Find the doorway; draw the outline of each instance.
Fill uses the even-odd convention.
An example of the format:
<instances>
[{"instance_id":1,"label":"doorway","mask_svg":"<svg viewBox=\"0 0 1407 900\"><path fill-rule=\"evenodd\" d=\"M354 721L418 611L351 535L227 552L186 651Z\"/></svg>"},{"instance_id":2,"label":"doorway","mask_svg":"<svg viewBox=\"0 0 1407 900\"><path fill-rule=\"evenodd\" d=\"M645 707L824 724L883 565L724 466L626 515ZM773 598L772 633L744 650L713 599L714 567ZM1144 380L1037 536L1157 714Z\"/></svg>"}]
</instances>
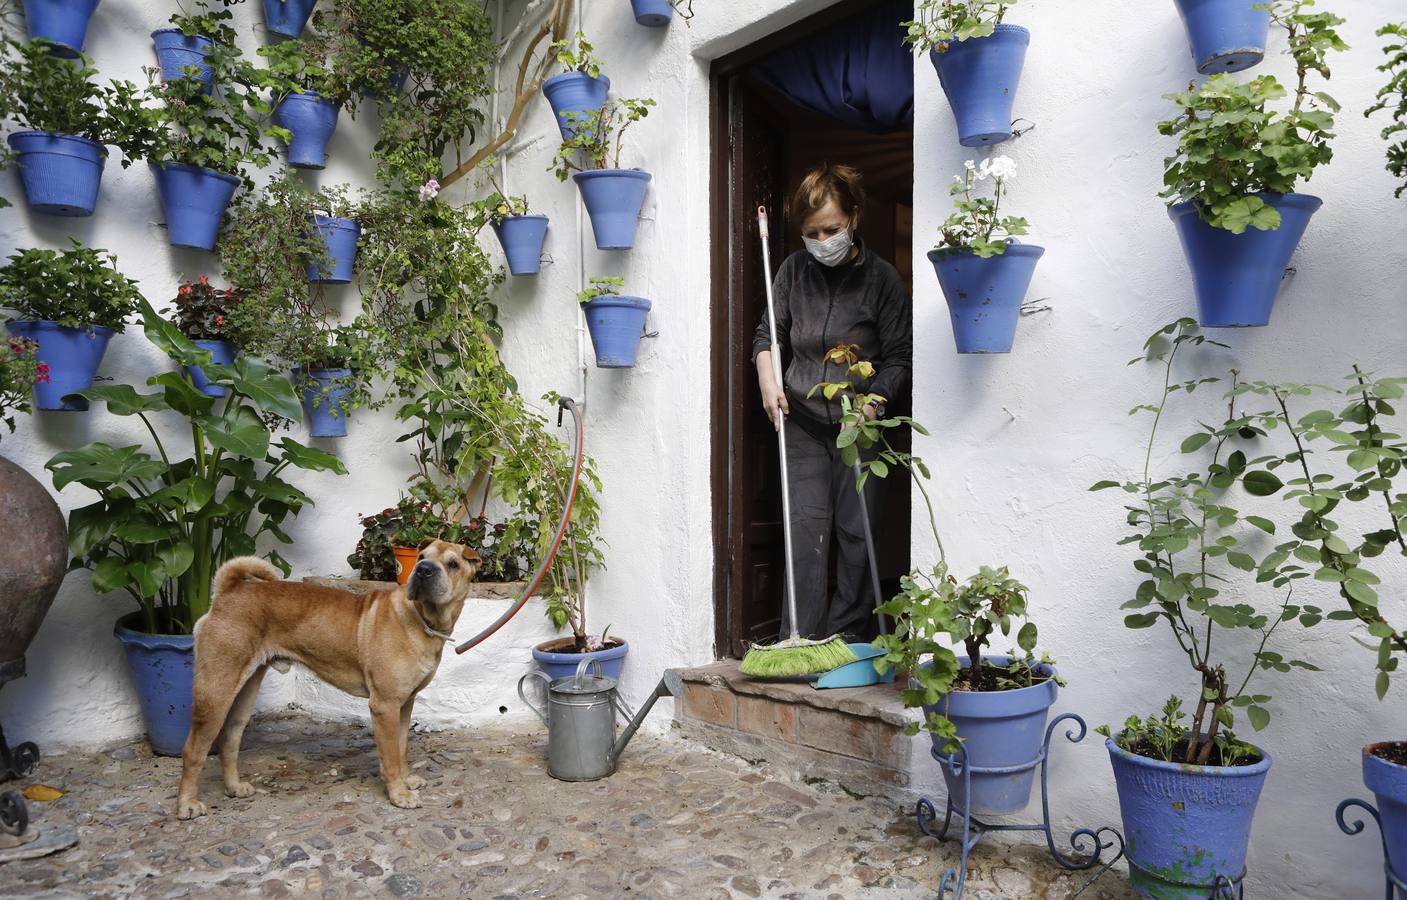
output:
<instances>
[{"instance_id":1,"label":"doorway","mask_svg":"<svg viewBox=\"0 0 1407 900\"><path fill-rule=\"evenodd\" d=\"M911 129L872 134L803 108L758 78L755 65L770 55L845 24L856 16L886 15L894 3L854 2L841 4L715 63L712 78L712 341L714 361L712 458L715 571L715 654L721 658L740 658L750 644L777 636L786 581L776 435L762 410L751 350L753 332L767 308L756 209L765 205L771 224L773 272L787 255L802 248L797 224L785 219L784 200L806 171L822 162L845 163L862 171L868 202L859 234L869 249L895 265L912 296L912 234L913 142ZM875 536L883 596L892 596L910 563L910 487L907 479L891 477L884 482L881 520ZM889 415L909 415L910 399L906 396L889 405ZM909 436L904 429L894 442L907 451ZM903 36L894 18L896 40Z\"/></svg>"}]
</instances>

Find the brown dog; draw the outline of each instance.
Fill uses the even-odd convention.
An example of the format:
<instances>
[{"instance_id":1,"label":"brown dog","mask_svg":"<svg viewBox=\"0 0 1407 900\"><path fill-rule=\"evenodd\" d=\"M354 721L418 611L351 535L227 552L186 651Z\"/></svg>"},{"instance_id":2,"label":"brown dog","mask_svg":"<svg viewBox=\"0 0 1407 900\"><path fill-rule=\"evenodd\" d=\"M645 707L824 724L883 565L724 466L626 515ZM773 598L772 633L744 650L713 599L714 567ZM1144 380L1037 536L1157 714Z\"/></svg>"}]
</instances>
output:
<instances>
[{"instance_id":1,"label":"brown dog","mask_svg":"<svg viewBox=\"0 0 1407 900\"><path fill-rule=\"evenodd\" d=\"M416 696L432 680L481 560L472 548L436 540L424 548L405 586L362 594L282 580L277 570L265 560L247 556L227 561L214 575L212 609L196 623L194 695L191 730L182 753L183 764L178 796L178 815L182 820L204 815L208 810L198 799L198 777L216 738L227 796L251 797L254 787L238 778L238 750L267 666L287 672L290 662L300 663L326 682L350 694L368 698L381 772L392 805L406 809L421 806L417 790L424 780L408 774L406 758L409 725Z\"/></svg>"}]
</instances>

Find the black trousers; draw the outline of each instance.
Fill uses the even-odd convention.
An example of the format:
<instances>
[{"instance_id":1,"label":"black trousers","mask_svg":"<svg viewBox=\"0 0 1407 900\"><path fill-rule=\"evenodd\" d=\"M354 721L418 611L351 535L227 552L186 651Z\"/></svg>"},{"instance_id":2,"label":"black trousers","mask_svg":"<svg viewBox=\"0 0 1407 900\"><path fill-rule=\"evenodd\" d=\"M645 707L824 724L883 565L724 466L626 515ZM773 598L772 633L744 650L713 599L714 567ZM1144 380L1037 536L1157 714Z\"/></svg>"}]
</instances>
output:
<instances>
[{"instance_id":1,"label":"black trousers","mask_svg":"<svg viewBox=\"0 0 1407 900\"><path fill-rule=\"evenodd\" d=\"M827 438L793 422L788 422L786 436L791 498L791 526L799 633L804 637L821 638L844 633L866 641L878 632L874 596L865 541L862 505L855 486L854 470L843 462L833 436ZM872 532L878 521L880 498L877 479L869 478L863 491ZM827 598L831 534L835 534L837 557L835 592ZM781 637L790 636L790 620L784 601Z\"/></svg>"}]
</instances>

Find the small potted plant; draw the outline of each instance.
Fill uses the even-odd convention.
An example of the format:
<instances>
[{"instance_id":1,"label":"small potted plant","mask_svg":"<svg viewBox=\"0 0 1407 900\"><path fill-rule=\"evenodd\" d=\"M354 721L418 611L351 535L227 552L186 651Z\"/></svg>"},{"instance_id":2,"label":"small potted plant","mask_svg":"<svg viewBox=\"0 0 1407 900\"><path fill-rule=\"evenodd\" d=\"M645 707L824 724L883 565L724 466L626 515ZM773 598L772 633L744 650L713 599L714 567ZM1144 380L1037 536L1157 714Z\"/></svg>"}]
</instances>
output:
<instances>
[{"instance_id":1,"label":"small potted plant","mask_svg":"<svg viewBox=\"0 0 1407 900\"><path fill-rule=\"evenodd\" d=\"M1265 0L1176 0L1176 5L1185 25L1196 70L1201 74L1226 73L1240 71L1256 65L1263 59L1270 25L1270 16Z\"/></svg>"},{"instance_id":2,"label":"small potted plant","mask_svg":"<svg viewBox=\"0 0 1407 900\"><path fill-rule=\"evenodd\" d=\"M263 0L263 9L266 27L269 31L282 36L296 38L301 34L318 0Z\"/></svg>"},{"instance_id":3,"label":"small potted plant","mask_svg":"<svg viewBox=\"0 0 1407 900\"><path fill-rule=\"evenodd\" d=\"M497 157L490 157L481 164L490 193L472 204L477 216L492 226L506 257L510 273L515 276L539 274L542 253L549 221L547 216L530 214L527 196L508 196L493 175L493 168L498 162Z\"/></svg>"},{"instance_id":4,"label":"small potted plant","mask_svg":"<svg viewBox=\"0 0 1407 900\"><path fill-rule=\"evenodd\" d=\"M639 215L651 175L642 169L620 169L620 159L625 132L631 124L645 118L656 102L651 99L609 99L600 109L587 113L567 113L567 117L576 127L572 137L563 141L552 165L559 180L565 181L569 174L577 185L590 217L597 248L604 250L622 250L633 248Z\"/></svg>"},{"instance_id":5,"label":"small potted plant","mask_svg":"<svg viewBox=\"0 0 1407 900\"><path fill-rule=\"evenodd\" d=\"M51 42L53 55L69 58L78 57L82 52L90 19L100 0L22 0L28 36L32 39L43 39Z\"/></svg>"},{"instance_id":6,"label":"small potted plant","mask_svg":"<svg viewBox=\"0 0 1407 900\"><path fill-rule=\"evenodd\" d=\"M1003 23L1003 18L1017 0L924 0L918 6L916 20L902 23L907 29L906 42L917 52L927 51L956 118L960 145L967 147L987 146L1012 139L1013 107L1031 34L1025 27Z\"/></svg>"},{"instance_id":7,"label":"small potted plant","mask_svg":"<svg viewBox=\"0 0 1407 900\"><path fill-rule=\"evenodd\" d=\"M365 358L366 339L355 324L335 326L314 336L302 354L302 362L295 370L295 381L302 394L304 411L312 436L326 438L347 436L347 421L351 411L362 403L366 390L366 374L360 361Z\"/></svg>"},{"instance_id":8,"label":"small potted plant","mask_svg":"<svg viewBox=\"0 0 1407 900\"><path fill-rule=\"evenodd\" d=\"M171 314L173 324L198 347L210 353L212 365L231 366L239 352L237 346L228 339L230 310L239 303L239 296L230 288L218 289L211 285L207 275L200 275L196 281L183 282L178 288ZM187 373L195 387L209 396L222 397L227 395L228 387L211 383L202 366L190 366Z\"/></svg>"},{"instance_id":9,"label":"small potted plant","mask_svg":"<svg viewBox=\"0 0 1407 900\"><path fill-rule=\"evenodd\" d=\"M327 160L326 146L336 129L340 109L349 99L337 86L327 62L332 48L324 35L311 32L307 35L260 48L257 52L267 60L267 77L285 86L277 98L274 120L281 130L279 136L286 142L289 165L305 169L324 169Z\"/></svg>"},{"instance_id":10,"label":"small potted plant","mask_svg":"<svg viewBox=\"0 0 1407 900\"><path fill-rule=\"evenodd\" d=\"M1370 116L1382 110L1391 110L1392 121L1382 129L1382 138L1390 142L1387 154L1387 170L1403 182L1396 190L1395 196L1399 198L1407 191L1407 23L1385 25L1376 34L1390 39L1383 49L1387 59L1378 70L1389 75L1389 81L1377 93L1377 102L1364 114Z\"/></svg>"},{"instance_id":11,"label":"small potted plant","mask_svg":"<svg viewBox=\"0 0 1407 900\"><path fill-rule=\"evenodd\" d=\"M633 368L636 362L640 340L643 335L646 315L651 307L651 302L645 298L619 295L619 289L625 283L621 277L592 278L589 286L577 294L577 300L581 305L595 353L597 366L601 368Z\"/></svg>"},{"instance_id":12,"label":"small potted plant","mask_svg":"<svg viewBox=\"0 0 1407 900\"><path fill-rule=\"evenodd\" d=\"M980 166L969 160L949 191L956 199L955 210L942 225L938 245L928 253L948 305L958 353L1010 353L1020 314L1037 263L1046 251L1040 246L1019 243L1016 238L1029 232L1025 218L1001 215L1001 205L1009 182L1016 176L1016 164L1008 156L984 159ZM991 197L975 195L976 187L990 177L994 188Z\"/></svg>"},{"instance_id":13,"label":"small potted plant","mask_svg":"<svg viewBox=\"0 0 1407 900\"><path fill-rule=\"evenodd\" d=\"M1275 0L1269 7L1272 20L1289 32L1290 53L1296 62L1297 79L1290 111L1280 114L1269 105L1286 97L1286 89L1271 75L1263 75L1244 84L1227 75L1214 75L1201 85L1170 96L1179 109L1178 117L1159 123L1159 133L1178 138L1177 150L1165 161L1165 192L1194 280L1201 324L1205 327L1266 326L1285 271L1313 215L1322 205L1321 198L1293 192L1298 184L1331 160L1334 117L1339 105L1325 93L1312 90L1310 75L1329 76L1328 53L1347 48L1334 29L1344 21L1333 14L1306 12L1314 0Z\"/></svg>"},{"instance_id":14,"label":"small potted plant","mask_svg":"<svg viewBox=\"0 0 1407 900\"><path fill-rule=\"evenodd\" d=\"M572 50L572 42L566 40L554 41L548 51L563 68L564 72L543 81L542 91L554 112L563 141L571 141L579 128L585 125L585 117L600 110L607 98L610 81L601 71L600 61L593 56L593 46L580 31L575 34L576 49Z\"/></svg>"},{"instance_id":15,"label":"small potted plant","mask_svg":"<svg viewBox=\"0 0 1407 900\"><path fill-rule=\"evenodd\" d=\"M48 379L35 384L35 407L46 410L87 410L88 402L80 397L66 402L64 397L91 386L111 336L124 330L126 318L137 311L142 300L136 284L117 271L115 257L106 251L91 249L74 240L72 248L61 252L31 248L14 253L0 270L0 308L10 312L6 327L13 337L33 339L38 345L38 360L47 365Z\"/></svg>"},{"instance_id":16,"label":"small potted plant","mask_svg":"<svg viewBox=\"0 0 1407 900\"><path fill-rule=\"evenodd\" d=\"M48 365L37 360L37 342L30 338L13 336L8 336L0 346L0 419L12 434L16 427L15 415L31 413L32 405L32 390L35 385L49 382Z\"/></svg>"},{"instance_id":17,"label":"small potted plant","mask_svg":"<svg viewBox=\"0 0 1407 900\"><path fill-rule=\"evenodd\" d=\"M307 278L312 284L345 284L353 281L358 242L361 234L361 206L350 198L345 184L322 189L308 198L309 215L316 239L315 254L306 263Z\"/></svg>"},{"instance_id":18,"label":"small potted plant","mask_svg":"<svg viewBox=\"0 0 1407 900\"><path fill-rule=\"evenodd\" d=\"M171 27L155 30L151 34L162 81L168 82L192 76L200 81L207 93L213 88L213 71L205 59L217 40L227 45L235 43L235 31L228 23L233 14L227 9L211 11L205 2L198 0L194 5L198 12L194 15L179 13L170 16Z\"/></svg>"}]
</instances>

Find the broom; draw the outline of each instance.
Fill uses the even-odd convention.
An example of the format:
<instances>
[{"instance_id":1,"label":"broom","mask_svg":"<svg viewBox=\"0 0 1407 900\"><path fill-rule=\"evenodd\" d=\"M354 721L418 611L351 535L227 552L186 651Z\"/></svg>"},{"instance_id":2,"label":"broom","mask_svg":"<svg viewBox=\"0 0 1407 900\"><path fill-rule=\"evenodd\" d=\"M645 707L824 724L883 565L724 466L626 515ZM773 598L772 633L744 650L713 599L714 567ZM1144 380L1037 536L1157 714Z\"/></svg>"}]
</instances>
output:
<instances>
[{"instance_id":1,"label":"broom","mask_svg":"<svg viewBox=\"0 0 1407 900\"><path fill-rule=\"evenodd\" d=\"M834 636L820 640L801 638L797 628L797 613L793 567L793 548L790 527L790 508L785 421L784 417L778 429L778 439L782 488L787 607L790 617L791 637L770 645L751 645L740 665L741 674L753 677L782 678L823 673L858 659L841 638ZM758 207L758 217L762 246L773 373L778 386L783 385L781 354L776 332L772 277L770 271L769 230L766 207Z\"/></svg>"}]
</instances>

